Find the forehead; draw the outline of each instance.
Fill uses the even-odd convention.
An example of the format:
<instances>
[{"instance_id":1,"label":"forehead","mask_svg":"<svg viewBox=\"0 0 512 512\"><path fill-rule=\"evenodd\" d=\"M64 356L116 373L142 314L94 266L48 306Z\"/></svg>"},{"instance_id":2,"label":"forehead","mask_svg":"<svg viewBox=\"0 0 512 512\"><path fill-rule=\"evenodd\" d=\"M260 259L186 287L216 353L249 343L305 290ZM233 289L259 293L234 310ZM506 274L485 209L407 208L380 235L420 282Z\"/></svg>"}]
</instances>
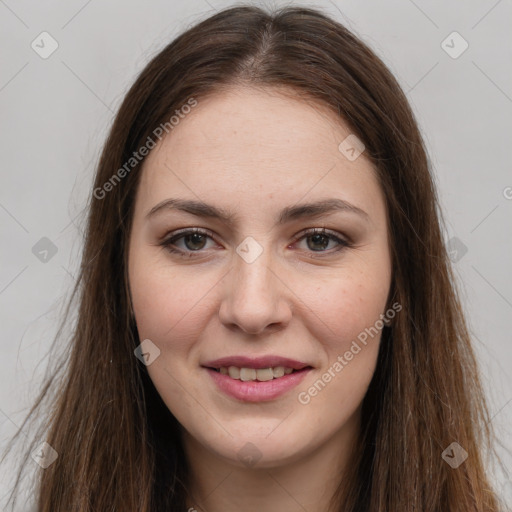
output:
<instances>
[{"instance_id":1,"label":"forehead","mask_svg":"<svg viewBox=\"0 0 512 512\"><path fill-rule=\"evenodd\" d=\"M217 197L229 202L244 197L244 204L256 206L259 201L277 196L287 203L297 202L306 195L308 200L333 195L366 205L371 210L382 197L371 162L363 154L351 162L339 149L340 143L352 134L349 127L327 107L321 103L294 96L292 91L284 89L259 89L245 87L235 88L198 100L198 105L177 124L169 134L162 139L145 160L139 193L142 201L154 203L176 195L213 202Z\"/></svg>"},{"instance_id":2,"label":"forehead","mask_svg":"<svg viewBox=\"0 0 512 512\"><path fill-rule=\"evenodd\" d=\"M273 159L279 158L281 165L283 160L295 163L301 157L318 158L318 153L326 151L332 155L337 148L340 137L349 135L350 131L340 119L324 105L311 99L300 98L289 89L277 88L233 88L197 101L198 105L188 114L181 121L163 141L161 148L182 158L197 159L206 155L212 158L220 158L243 164L259 163L266 159L270 165Z\"/></svg>"}]
</instances>

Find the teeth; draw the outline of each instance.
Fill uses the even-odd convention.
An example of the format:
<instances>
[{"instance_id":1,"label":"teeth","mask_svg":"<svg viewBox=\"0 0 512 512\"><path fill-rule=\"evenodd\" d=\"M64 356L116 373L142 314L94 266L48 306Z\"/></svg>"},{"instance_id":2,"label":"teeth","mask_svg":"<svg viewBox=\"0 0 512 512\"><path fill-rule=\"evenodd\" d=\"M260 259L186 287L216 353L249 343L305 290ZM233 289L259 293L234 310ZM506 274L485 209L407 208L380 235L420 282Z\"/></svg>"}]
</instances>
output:
<instances>
[{"instance_id":1,"label":"teeth","mask_svg":"<svg viewBox=\"0 0 512 512\"><path fill-rule=\"evenodd\" d=\"M256 378L256 371L255 369L245 368L241 368L239 372L240 380L244 381L255 380Z\"/></svg>"},{"instance_id":2,"label":"teeth","mask_svg":"<svg viewBox=\"0 0 512 512\"><path fill-rule=\"evenodd\" d=\"M284 376L284 367L280 366L272 369L274 377L274 378L278 378Z\"/></svg>"},{"instance_id":3,"label":"teeth","mask_svg":"<svg viewBox=\"0 0 512 512\"><path fill-rule=\"evenodd\" d=\"M228 369L228 373L231 378L236 379L240 379L240 368L232 366L231 365Z\"/></svg>"},{"instance_id":4,"label":"teeth","mask_svg":"<svg viewBox=\"0 0 512 512\"><path fill-rule=\"evenodd\" d=\"M226 375L234 379L245 381L252 381L256 380L261 381L267 381L287 375L293 372L293 368L287 368L280 366L272 368L257 369L251 368L241 368L233 366L226 367L221 367L219 370L221 374Z\"/></svg>"},{"instance_id":5,"label":"teeth","mask_svg":"<svg viewBox=\"0 0 512 512\"><path fill-rule=\"evenodd\" d=\"M254 371L255 373L255 378L259 381L267 381L272 380L275 376L273 372L272 368L267 368L265 369L258 369Z\"/></svg>"}]
</instances>

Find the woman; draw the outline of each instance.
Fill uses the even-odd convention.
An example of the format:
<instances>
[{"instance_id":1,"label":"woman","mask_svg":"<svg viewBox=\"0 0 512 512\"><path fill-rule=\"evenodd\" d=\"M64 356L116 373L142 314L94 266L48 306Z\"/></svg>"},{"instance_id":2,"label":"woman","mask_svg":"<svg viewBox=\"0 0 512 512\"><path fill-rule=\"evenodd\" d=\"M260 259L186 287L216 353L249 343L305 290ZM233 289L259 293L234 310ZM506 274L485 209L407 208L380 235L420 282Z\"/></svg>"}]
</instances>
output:
<instances>
[{"instance_id":1,"label":"woman","mask_svg":"<svg viewBox=\"0 0 512 512\"><path fill-rule=\"evenodd\" d=\"M62 365L63 378L50 380L30 414L55 390L48 427L30 449L42 468L37 493L39 511L83 510L296 511L498 511L498 501L486 476L484 456L492 449L491 427L474 356L441 233L442 218L423 142L409 105L395 79L373 52L343 26L313 9L284 8L271 15L254 6L226 9L188 30L160 52L141 73L121 105L100 159L92 192L82 266L77 286L79 307L69 360Z\"/></svg>"}]
</instances>

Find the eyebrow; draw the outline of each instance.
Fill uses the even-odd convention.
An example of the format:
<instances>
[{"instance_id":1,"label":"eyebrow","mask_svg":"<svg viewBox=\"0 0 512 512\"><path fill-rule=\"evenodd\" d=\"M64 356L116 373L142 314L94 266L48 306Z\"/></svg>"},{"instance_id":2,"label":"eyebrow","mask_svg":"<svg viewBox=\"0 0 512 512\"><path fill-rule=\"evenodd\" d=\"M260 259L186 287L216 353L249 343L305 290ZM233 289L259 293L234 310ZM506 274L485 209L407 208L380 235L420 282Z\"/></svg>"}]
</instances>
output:
<instances>
[{"instance_id":1,"label":"eyebrow","mask_svg":"<svg viewBox=\"0 0 512 512\"><path fill-rule=\"evenodd\" d=\"M369 216L364 210L344 200L337 198L332 198L319 201L291 206L286 207L281 211L276 224L284 224L291 221L307 217L315 217L340 211L359 215L367 221L369 221ZM228 224L232 224L238 221L237 215L224 209L199 201L194 200L178 199L170 198L159 203L150 210L146 216L147 221L161 211L178 210L200 217L218 219Z\"/></svg>"}]
</instances>

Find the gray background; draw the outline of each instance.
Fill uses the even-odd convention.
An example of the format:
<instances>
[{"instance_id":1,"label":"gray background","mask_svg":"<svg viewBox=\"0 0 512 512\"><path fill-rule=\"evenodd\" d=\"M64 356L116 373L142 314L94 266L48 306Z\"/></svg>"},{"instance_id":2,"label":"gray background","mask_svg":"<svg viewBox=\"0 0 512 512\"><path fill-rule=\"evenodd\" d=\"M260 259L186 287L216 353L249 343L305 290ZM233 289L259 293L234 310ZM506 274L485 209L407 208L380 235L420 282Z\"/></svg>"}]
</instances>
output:
<instances>
[{"instance_id":1,"label":"gray background","mask_svg":"<svg viewBox=\"0 0 512 512\"><path fill-rule=\"evenodd\" d=\"M78 266L81 243L80 222L102 143L121 99L146 62L178 33L221 8L234 4L217 0L133 2L86 0L33 2L0 0L0 40L1 46L0 91L2 163L0 197L0 297L2 369L0 376L0 442L5 443L25 414L43 378L49 347ZM504 470L512 471L512 458L504 448L512 449L512 342L510 332L512 313L512 240L512 175L510 163L512 98L512 39L510 34L511 0L454 2L398 0L373 1L291 2L286 3L318 6L349 27L375 50L399 80L414 110L425 137L447 223L446 239L454 250L454 265L489 399L492 421L501 441L498 450L506 465L496 469L496 479L503 493L512 498L512 484L505 483ZM59 43L56 51L44 60L30 45L42 44L40 34L45 30ZM52 241L58 252L37 258L31 249L45 236ZM13 472L5 463L0 470L0 508ZM469 46L461 55L463 40L449 35L456 30ZM44 49L50 49L50 40L45 38Z\"/></svg>"}]
</instances>

